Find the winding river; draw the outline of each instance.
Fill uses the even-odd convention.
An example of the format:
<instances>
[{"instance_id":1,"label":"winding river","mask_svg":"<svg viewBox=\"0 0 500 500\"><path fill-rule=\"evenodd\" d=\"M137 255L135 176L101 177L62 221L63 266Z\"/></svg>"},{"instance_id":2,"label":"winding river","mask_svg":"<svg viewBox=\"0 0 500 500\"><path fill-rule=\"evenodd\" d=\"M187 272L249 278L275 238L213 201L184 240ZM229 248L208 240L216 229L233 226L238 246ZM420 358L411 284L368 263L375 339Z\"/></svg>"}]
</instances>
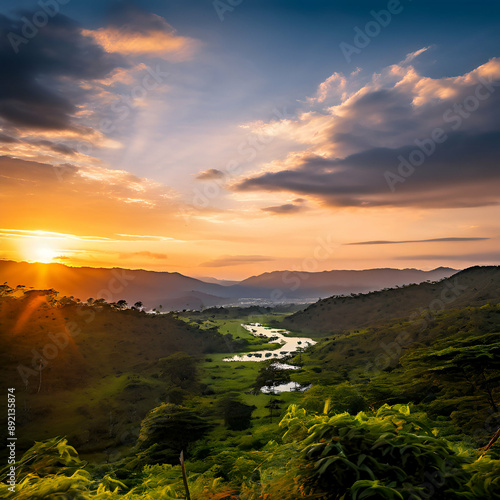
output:
<instances>
[{"instance_id":1,"label":"winding river","mask_svg":"<svg viewBox=\"0 0 500 500\"><path fill-rule=\"evenodd\" d=\"M258 323L253 324L241 325L246 329L251 332L254 336L269 339L269 343L276 343L281 345L281 348L276 350L263 350L245 354L238 355L228 358L224 358L223 361L263 361L273 359L282 359L303 349L304 349L317 343L310 338L292 337L286 335L291 333L285 330L266 327Z\"/></svg>"},{"instance_id":2,"label":"winding river","mask_svg":"<svg viewBox=\"0 0 500 500\"><path fill-rule=\"evenodd\" d=\"M267 338L269 343L275 343L280 344L281 348L274 350L263 350L250 353L242 354L223 359L223 361L230 362L252 361L256 362L268 360L278 360L306 349L308 347L317 343L311 339L304 337L289 337L290 332L285 330L266 327L258 323L241 325L256 337ZM311 386L301 386L294 382L288 383L273 387L262 387L261 391L265 393L275 393L307 390ZM281 369L298 369L298 367L289 364L276 362L272 364Z\"/></svg>"}]
</instances>

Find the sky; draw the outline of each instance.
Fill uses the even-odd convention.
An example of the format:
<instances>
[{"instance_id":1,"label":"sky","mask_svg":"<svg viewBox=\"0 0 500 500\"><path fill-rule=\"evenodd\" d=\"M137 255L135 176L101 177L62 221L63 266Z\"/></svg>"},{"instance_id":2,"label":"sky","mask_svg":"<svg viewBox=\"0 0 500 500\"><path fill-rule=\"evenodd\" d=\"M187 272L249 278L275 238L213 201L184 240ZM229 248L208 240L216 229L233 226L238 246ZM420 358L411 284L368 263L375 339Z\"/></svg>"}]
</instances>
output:
<instances>
[{"instance_id":1,"label":"sky","mask_svg":"<svg viewBox=\"0 0 500 500\"><path fill-rule=\"evenodd\" d=\"M138 268L236 280L274 270L320 271L333 269L465 267L500 263L500 119L500 4L495 1L443 1L203 0L165 1L41 0L37 2L4 0L0 8L0 259L64 263L73 266Z\"/></svg>"}]
</instances>

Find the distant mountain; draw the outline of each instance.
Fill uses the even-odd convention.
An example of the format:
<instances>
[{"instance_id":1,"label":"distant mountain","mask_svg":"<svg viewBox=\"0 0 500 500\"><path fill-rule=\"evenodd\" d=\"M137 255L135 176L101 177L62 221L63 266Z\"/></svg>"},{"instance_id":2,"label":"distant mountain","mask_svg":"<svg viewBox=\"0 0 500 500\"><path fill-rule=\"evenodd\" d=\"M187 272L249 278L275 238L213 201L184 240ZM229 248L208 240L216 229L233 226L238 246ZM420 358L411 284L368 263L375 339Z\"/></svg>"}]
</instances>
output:
<instances>
[{"instance_id":1,"label":"distant mountain","mask_svg":"<svg viewBox=\"0 0 500 500\"><path fill-rule=\"evenodd\" d=\"M278 271L266 273L246 279L230 288L237 292L237 296L248 297L269 297L271 292L275 291L276 297L282 296L288 298L323 298L335 294L342 294L361 293L414 283L420 283L427 280L433 281L448 277L458 271L454 269L441 267L430 271L425 271L414 269L392 269L388 268L361 270L336 270L320 272Z\"/></svg>"},{"instance_id":2,"label":"distant mountain","mask_svg":"<svg viewBox=\"0 0 500 500\"><path fill-rule=\"evenodd\" d=\"M500 266L475 266L459 272L450 277L437 282L424 283L348 297L331 297L318 301L305 309L286 318L282 325L293 330L319 335L328 335L334 332L361 328L390 320L407 319L413 314L427 314L445 309L500 303Z\"/></svg>"},{"instance_id":3,"label":"distant mountain","mask_svg":"<svg viewBox=\"0 0 500 500\"><path fill-rule=\"evenodd\" d=\"M47 264L5 261L0 261L0 281L6 281L10 286L23 285L37 289L52 288L67 296L73 296L84 301L90 297L97 299L104 298L108 303L124 299L130 304L140 301L149 308L162 306L162 310L186 309L193 305L218 305L226 303L228 294L221 295L227 288L217 284L211 284L177 273L130 270L118 268L111 269L84 267L71 267L55 263Z\"/></svg>"},{"instance_id":4,"label":"distant mountain","mask_svg":"<svg viewBox=\"0 0 500 500\"><path fill-rule=\"evenodd\" d=\"M210 282L176 273L114 268L70 267L59 263L43 264L0 260L0 282L6 282L11 286L23 285L39 289L54 288L62 294L85 300L90 297L97 299L102 298L111 303L123 299L130 304L140 301L148 308L157 308L161 305L163 310L201 309L207 307L242 303L249 304L266 304L298 301L309 302L335 294L359 293L428 280L436 280L454 274L455 270L448 268L439 268L432 271L424 271L413 269L377 269L357 271L329 271L314 273L300 273L296 271L277 271L252 277L238 283L210 278Z\"/></svg>"},{"instance_id":5,"label":"distant mountain","mask_svg":"<svg viewBox=\"0 0 500 500\"><path fill-rule=\"evenodd\" d=\"M239 283L239 281L229 280L219 279L212 277L198 277L199 280L208 283L219 284L225 286L229 286L234 285Z\"/></svg>"}]
</instances>

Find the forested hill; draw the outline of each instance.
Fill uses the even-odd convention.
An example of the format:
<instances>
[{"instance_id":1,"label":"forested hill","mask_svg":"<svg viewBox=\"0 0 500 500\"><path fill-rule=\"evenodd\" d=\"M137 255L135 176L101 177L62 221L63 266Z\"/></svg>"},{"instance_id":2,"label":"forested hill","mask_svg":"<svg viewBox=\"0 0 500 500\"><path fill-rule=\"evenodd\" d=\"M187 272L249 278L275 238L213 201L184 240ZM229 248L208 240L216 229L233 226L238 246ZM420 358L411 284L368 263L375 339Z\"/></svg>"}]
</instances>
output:
<instances>
[{"instance_id":1,"label":"forested hill","mask_svg":"<svg viewBox=\"0 0 500 500\"><path fill-rule=\"evenodd\" d=\"M363 294L347 296L335 296L321 300L285 319L282 326L290 329L323 336L340 331L358 328L400 318L406 318L415 313L438 312L446 309L500 302L500 266L475 266L459 272L450 277L437 282L427 282Z\"/></svg>"},{"instance_id":2,"label":"forested hill","mask_svg":"<svg viewBox=\"0 0 500 500\"><path fill-rule=\"evenodd\" d=\"M187 385L193 372L192 363L206 353L229 351L229 340L215 329L199 329L195 324L188 324L171 314L151 315L134 308L121 310L119 305L100 302L85 304L58 295L52 290L41 291L20 289L12 290L2 284L0 291L0 376L6 385L16 388L19 399L17 421L20 432L18 444L19 449L33 441L56 435L67 435L76 443L90 449L103 448L109 445L107 434L111 425L114 434L120 433L131 420L140 420L160 399L168 397L168 370L192 371L191 375L182 375L186 391L194 392L194 388Z\"/></svg>"}]
</instances>

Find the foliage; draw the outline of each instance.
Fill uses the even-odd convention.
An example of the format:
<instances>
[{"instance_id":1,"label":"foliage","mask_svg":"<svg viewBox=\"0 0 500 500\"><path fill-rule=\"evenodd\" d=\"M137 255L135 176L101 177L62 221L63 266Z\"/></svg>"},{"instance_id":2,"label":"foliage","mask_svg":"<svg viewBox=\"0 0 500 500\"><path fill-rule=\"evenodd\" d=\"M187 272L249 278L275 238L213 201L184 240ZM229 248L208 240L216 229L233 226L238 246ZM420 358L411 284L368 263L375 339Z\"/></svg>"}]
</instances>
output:
<instances>
[{"instance_id":1,"label":"foliage","mask_svg":"<svg viewBox=\"0 0 500 500\"><path fill-rule=\"evenodd\" d=\"M259 372L254 386L257 391L262 387L266 386L275 387L279 385L288 383L290 380L290 370L280 369L275 363L271 362L263 365Z\"/></svg>"},{"instance_id":2,"label":"foliage","mask_svg":"<svg viewBox=\"0 0 500 500\"><path fill-rule=\"evenodd\" d=\"M188 480L193 500L210 499L284 500L307 499L339 500L427 498L480 500L500 495L500 461L489 453L478 461L479 454L470 449L458 449L439 436L439 429L425 413L412 411L409 405L383 406L376 411L354 415L346 413L312 413L292 404L280 424L281 432L260 451L224 448L203 460L204 469L189 473ZM28 471L19 484L18 498L55 498L66 493L70 498L93 499L109 499L184 498L179 465L144 465L135 486L130 489L112 475L96 478L88 471L82 470L78 455L63 441L51 440L28 452L20 461L26 464L37 456L35 463L46 463L36 472ZM152 421L166 410L163 404L148 421ZM61 462L60 467L54 470L53 461L56 456ZM6 486L0 488L0 498L5 498ZM199 465L188 462L188 468L196 469ZM175 408L173 413L182 414L182 408Z\"/></svg>"},{"instance_id":3,"label":"foliage","mask_svg":"<svg viewBox=\"0 0 500 500\"><path fill-rule=\"evenodd\" d=\"M256 407L245 404L240 399L236 393L228 393L219 402L218 407L224 419L224 425L231 430L245 430L250 426L252 413Z\"/></svg>"},{"instance_id":4,"label":"foliage","mask_svg":"<svg viewBox=\"0 0 500 500\"><path fill-rule=\"evenodd\" d=\"M188 445L204 436L211 426L207 421L188 408L166 402L150 411L141 423L141 428L137 444L137 450L149 450L150 460L169 463L177 463L180 452L187 449Z\"/></svg>"}]
</instances>

